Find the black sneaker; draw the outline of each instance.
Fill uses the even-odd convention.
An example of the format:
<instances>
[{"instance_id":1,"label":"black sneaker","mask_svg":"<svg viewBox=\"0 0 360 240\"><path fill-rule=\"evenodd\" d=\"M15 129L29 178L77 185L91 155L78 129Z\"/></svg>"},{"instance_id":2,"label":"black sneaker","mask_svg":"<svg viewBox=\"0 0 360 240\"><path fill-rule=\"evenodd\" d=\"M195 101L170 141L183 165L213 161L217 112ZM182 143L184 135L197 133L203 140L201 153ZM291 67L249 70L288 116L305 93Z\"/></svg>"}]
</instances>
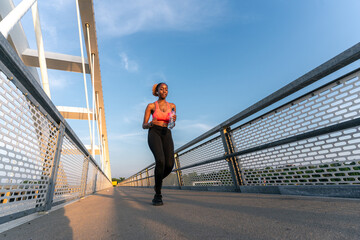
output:
<instances>
[{"instance_id":1,"label":"black sneaker","mask_svg":"<svg viewBox=\"0 0 360 240\"><path fill-rule=\"evenodd\" d=\"M162 196L161 194L155 194L153 200L152 199L152 204L155 206L159 206L163 205Z\"/></svg>"}]
</instances>

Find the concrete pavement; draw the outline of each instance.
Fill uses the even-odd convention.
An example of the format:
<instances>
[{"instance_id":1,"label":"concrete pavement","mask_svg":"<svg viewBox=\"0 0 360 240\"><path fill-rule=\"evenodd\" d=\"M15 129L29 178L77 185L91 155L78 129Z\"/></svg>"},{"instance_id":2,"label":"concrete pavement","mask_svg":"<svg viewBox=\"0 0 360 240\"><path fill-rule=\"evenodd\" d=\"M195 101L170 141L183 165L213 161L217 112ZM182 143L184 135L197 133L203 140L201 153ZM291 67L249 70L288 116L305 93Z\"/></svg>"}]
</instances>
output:
<instances>
[{"instance_id":1,"label":"concrete pavement","mask_svg":"<svg viewBox=\"0 0 360 240\"><path fill-rule=\"evenodd\" d=\"M249 194L230 192L205 192L163 189L164 205L156 207L151 205L154 190L141 188L118 187L108 189L66 206L60 209L0 234L0 239L8 240L13 239L112 239L322 239L360 239L360 199L323 198L257 194Z\"/></svg>"}]
</instances>

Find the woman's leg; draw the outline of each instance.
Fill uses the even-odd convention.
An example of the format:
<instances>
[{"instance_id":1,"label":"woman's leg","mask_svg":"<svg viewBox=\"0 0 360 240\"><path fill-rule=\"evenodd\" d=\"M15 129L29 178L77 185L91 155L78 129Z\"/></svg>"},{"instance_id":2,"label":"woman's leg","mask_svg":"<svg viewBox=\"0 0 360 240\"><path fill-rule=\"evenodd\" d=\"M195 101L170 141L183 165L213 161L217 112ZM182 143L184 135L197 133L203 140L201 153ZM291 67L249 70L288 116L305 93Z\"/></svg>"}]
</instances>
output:
<instances>
[{"instance_id":1,"label":"woman's leg","mask_svg":"<svg viewBox=\"0 0 360 240\"><path fill-rule=\"evenodd\" d=\"M167 177L171 172L173 168L174 164L174 145L171 132L170 130L167 130L167 133L163 136L162 141L163 148L165 161L164 171L163 178Z\"/></svg>"},{"instance_id":2,"label":"woman's leg","mask_svg":"<svg viewBox=\"0 0 360 240\"><path fill-rule=\"evenodd\" d=\"M165 157L163 149L161 137L159 133L156 128L151 128L150 130L149 128L148 139L148 143L151 150L154 156L156 164L155 167L155 190L156 194L161 194L162 181L164 173L165 165Z\"/></svg>"}]
</instances>

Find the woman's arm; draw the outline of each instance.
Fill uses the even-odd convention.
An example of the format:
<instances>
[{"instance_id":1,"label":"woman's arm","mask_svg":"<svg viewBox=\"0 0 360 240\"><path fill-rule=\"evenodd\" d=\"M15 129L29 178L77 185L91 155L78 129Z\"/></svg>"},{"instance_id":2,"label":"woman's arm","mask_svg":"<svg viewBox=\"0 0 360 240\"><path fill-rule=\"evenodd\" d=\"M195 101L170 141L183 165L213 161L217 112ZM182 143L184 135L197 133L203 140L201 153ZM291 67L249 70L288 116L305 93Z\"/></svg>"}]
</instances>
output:
<instances>
[{"instance_id":1,"label":"woman's arm","mask_svg":"<svg viewBox=\"0 0 360 240\"><path fill-rule=\"evenodd\" d=\"M142 126L143 129L147 129L151 127L152 127L152 121L150 122L148 122L151 114L151 112L154 108L153 103L149 103L151 104L148 104L145 111L144 118Z\"/></svg>"}]
</instances>

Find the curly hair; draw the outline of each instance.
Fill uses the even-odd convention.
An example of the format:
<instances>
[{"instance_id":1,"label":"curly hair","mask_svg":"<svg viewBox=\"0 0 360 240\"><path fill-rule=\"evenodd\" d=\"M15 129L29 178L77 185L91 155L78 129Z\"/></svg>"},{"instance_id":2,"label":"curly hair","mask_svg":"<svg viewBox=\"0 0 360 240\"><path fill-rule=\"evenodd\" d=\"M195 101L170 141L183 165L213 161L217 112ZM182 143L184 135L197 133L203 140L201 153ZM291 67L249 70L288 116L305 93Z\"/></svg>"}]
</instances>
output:
<instances>
[{"instance_id":1,"label":"curly hair","mask_svg":"<svg viewBox=\"0 0 360 240\"><path fill-rule=\"evenodd\" d=\"M158 96L158 89L161 85L162 84L166 84L164 85L169 86L165 83L163 82L159 82L161 83L155 84L153 85L152 89L152 93L154 96Z\"/></svg>"}]
</instances>

